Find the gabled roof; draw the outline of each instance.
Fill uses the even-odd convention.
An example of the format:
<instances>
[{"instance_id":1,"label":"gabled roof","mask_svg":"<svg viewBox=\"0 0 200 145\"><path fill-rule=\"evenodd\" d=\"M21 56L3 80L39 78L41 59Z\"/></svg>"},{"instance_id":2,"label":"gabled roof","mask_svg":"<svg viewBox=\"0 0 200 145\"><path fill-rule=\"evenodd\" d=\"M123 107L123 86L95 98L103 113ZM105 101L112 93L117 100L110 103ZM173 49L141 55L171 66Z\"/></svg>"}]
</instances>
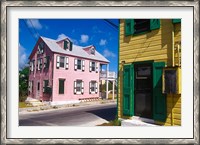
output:
<instances>
[{"instance_id":1,"label":"gabled roof","mask_svg":"<svg viewBox=\"0 0 200 145\"><path fill-rule=\"evenodd\" d=\"M57 43L59 41L55 40L49 38L43 37L40 38L46 43L46 44L52 52L66 54L66 55L70 55L74 56L81 57L89 59L101 61L105 62L109 62L106 58L99 53L100 52L95 51L95 55L91 55L87 53L87 52L83 49L91 46L84 47L80 46L78 46L73 44L72 47L72 51L67 51L61 48ZM62 40L58 40L60 41Z\"/></svg>"}]
</instances>

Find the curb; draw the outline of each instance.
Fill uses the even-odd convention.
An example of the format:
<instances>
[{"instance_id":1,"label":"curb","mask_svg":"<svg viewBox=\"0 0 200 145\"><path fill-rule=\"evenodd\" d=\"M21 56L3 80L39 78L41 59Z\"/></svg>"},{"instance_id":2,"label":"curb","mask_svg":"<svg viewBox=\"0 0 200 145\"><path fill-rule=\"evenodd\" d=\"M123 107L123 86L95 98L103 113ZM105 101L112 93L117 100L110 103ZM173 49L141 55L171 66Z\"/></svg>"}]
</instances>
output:
<instances>
[{"instance_id":1,"label":"curb","mask_svg":"<svg viewBox=\"0 0 200 145\"><path fill-rule=\"evenodd\" d=\"M57 105L50 105L38 106L34 107L20 108L18 109L19 113L26 112L38 112L48 110L62 109L64 108L75 107L86 106L98 104L106 104L115 103L117 102L116 99L114 100L106 100L90 101L86 101L75 104L71 104Z\"/></svg>"}]
</instances>

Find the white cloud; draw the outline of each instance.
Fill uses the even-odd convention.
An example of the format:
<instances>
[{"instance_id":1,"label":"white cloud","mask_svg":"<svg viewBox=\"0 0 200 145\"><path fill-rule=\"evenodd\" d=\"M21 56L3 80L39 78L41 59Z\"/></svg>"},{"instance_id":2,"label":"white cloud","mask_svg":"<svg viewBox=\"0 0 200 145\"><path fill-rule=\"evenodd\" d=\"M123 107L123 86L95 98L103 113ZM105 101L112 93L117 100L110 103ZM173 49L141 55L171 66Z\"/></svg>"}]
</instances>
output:
<instances>
[{"instance_id":1,"label":"white cloud","mask_svg":"<svg viewBox=\"0 0 200 145\"><path fill-rule=\"evenodd\" d=\"M19 68L20 70L24 68L26 66L27 66L28 59L27 55L25 51L25 49L21 44L20 46L20 42L18 48L19 46Z\"/></svg>"},{"instance_id":2,"label":"white cloud","mask_svg":"<svg viewBox=\"0 0 200 145\"><path fill-rule=\"evenodd\" d=\"M65 38L69 38L74 44L78 45L78 41L75 39L73 39L69 37L62 33L63 34L59 34L56 40L59 41L57 40L61 40Z\"/></svg>"},{"instance_id":3,"label":"white cloud","mask_svg":"<svg viewBox=\"0 0 200 145\"><path fill-rule=\"evenodd\" d=\"M83 35L82 33L80 42L83 43L87 43L88 39L89 41L89 36L84 34Z\"/></svg>"},{"instance_id":4,"label":"white cloud","mask_svg":"<svg viewBox=\"0 0 200 145\"><path fill-rule=\"evenodd\" d=\"M67 36L66 35L62 33L63 34L59 34L57 40L61 40L65 38L67 38Z\"/></svg>"},{"instance_id":5,"label":"white cloud","mask_svg":"<svg viewBox=\"0 0 200 145\"><path fill-rule=\"evenodd\" d=\"M104 57L116 57L116 53L115 55L112 51L110 51L107 49L106 48L103 52Z\"/></svg>"},{"instance_id":6,"label":"white cloud","mask_svg":"<svg viewBox=\"0 0 200 145\"><path fill-rule=\"evenodd\" d=\"M33 28L34 27L36 29L42 29L42 26L38 19L31 19L27 20L27 23L28 27Z\"/></svg>"},{"instance_id":7,"label":"white cloud","mask_svg":"<svg viewBox=\"0 0 200 145\"><path fill-rule=\"evenodd\" d=\"M102 45L106 45L107 41L108 40L101 39L99 43L99 45L104 46Z\"/></svg>"}]
</instances>

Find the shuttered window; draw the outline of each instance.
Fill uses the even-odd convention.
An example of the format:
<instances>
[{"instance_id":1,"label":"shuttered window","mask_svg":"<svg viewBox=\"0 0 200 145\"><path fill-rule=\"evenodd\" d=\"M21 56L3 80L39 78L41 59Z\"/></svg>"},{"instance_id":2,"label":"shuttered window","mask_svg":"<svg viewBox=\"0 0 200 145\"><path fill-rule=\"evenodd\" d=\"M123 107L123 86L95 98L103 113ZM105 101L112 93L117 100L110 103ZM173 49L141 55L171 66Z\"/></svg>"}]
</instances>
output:
<instances>
[{"instance_id":1,"label":"shuttered window","mask_svg":"<svg viewBox=\"0 0 200 145\"><path fill-rule=\"evenodd\" d=\"M160 20L158 19L126 19L125 22L125 36L140 34L143 34L148 32L152 30L155 30L160 28Z\"/></svg>"},{"instance_id":2,"label":"shuttered window","mask_svg":"<svg viewBox=\"0 0 200 145\"><path fill-rule=\"evenodd\" d=\"M49 84L49 81L48 80L44 80L43 83L43 92L45 92L46 88Z\"/></svg>"},{"instance_id":3,"label":"shuttered window","mask_svg":"<svg viewBox=\"0 0 200 145\"><path fill-rule=\"evenodd\" d=\"M74 94L83 94L84 92L84 82L81 80L77 80L75 81L74 82Z\"/></svg>"},{"instance_id":4,"label":"shuttered window","mask_svg":"<svg viewBox=\"0 0 200 145\"><path fill-rule=\"evenodd\" d=\"M66 41L64 41L64 48L65 50L68 49L68 42Z\"/></svg>"},{"instance_id":5,"label":"shuttered window","mask_svg":"<svg viewBox=\"0 0 200 145\"><path fill-rule=\"evenodd\" d=\"M92 93L97 93L98 91L98 85L97 81L90 81L89 84L89 91L90 95Z\"/></svg>"},{"instance_id":6,"label":"shuttered window","mask_svg":"<svg viewBox=\"0 0 200 145\"><path fill-rule=\"evenodd\" d=\"M45 58L44 56L44 68L49 68L50 60L50 56L46 56Z\"/></svg>"},{"instance_id":7,"label":"shuttered window","mask_svg":"<svg viewBox=\"0 0 200 145\"><path fill-rule=\"evenodd\" d=\"M80 59L75 59L74 64L74 70L78 70L76 69L84 71L85 69L85 61Z\"/></svg>"},{"instance_id":8,"label":"shuttered window","mask_svg":"<svg viewBox=\"0 0 200 145\"><path fill-rule=\"evenodd\" d=\"M62 68L68 69L69 67L69 58L64 56L57 56L56 61L57 59L56 66L57 69Z\"/></svg>"},{"instance_id":9,"label":"shuttered window","mask_svg":"<svg viewBox=\"0 0 200 145\"><path fill-rule=\"evenodd\" d=\"M65 57L61 56L60 57L60 66L59 64L60 68L64 68L65 61Z\"/></svg>"},{"instance_id":10,"label":"shuttered window","mask_svg":"<svg viewBox=\"0 0 200 145\"><path fill-rule=\"evenodd\" d=\"M64 85L65 79L59 79L59 94L64 94Z\"/></svg>"}]
</instances>

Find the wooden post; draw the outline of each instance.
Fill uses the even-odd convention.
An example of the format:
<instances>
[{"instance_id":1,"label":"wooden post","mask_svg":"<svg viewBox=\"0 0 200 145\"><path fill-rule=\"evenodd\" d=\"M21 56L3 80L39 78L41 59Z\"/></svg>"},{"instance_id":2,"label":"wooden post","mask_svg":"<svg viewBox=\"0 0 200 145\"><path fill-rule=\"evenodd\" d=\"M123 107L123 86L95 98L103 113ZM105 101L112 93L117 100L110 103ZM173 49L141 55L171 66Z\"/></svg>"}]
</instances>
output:
<instances>
[{"instance_id":1,"label":"wooden post","mask_svg":"<svg viewBox=\"0 0 200 145\"><path fill-rule=\"evenodd\" d=\"M114 96L115 92L114 94L115 86L115 79L113 82L113 95L112 99L114 100Z\"/></svg>"}]
</instances>

